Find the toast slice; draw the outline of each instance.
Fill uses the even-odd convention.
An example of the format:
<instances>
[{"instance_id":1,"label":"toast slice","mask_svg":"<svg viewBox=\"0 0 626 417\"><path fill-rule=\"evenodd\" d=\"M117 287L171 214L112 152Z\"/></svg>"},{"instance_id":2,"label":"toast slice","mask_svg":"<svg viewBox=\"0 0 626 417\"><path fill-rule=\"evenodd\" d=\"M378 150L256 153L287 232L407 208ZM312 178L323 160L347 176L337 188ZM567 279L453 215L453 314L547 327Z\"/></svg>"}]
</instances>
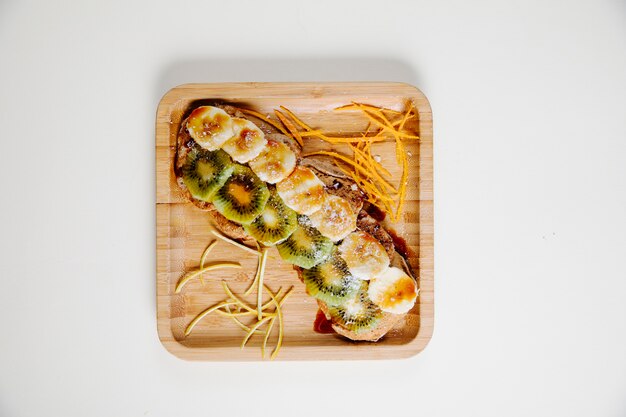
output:
<instances>
[{"instance_id":1,"label":"toast slice","mask_svg":"<svg viewBox=\"0 0 626 417\"><path fill-rule=\"evenodd\" d=\"M194 143L186 128L187 122L187 118L182 120L177 137L176 155L174 165L174 171L177 184L183 192L186 199L191 202L197 207L206 211L209 216L214 227L223 234L233 239L243 241L254 241L247 234L242 226L225 218L222 214L217 211L212 203L200 200L193 197L184 183L182 175L182 168L185 163L188 154ZM299 160L301 153L301 148L297 142L279 132L270 124L259 118L245 114L235 107L228 105L217 105L232 116L246 119L252 121L265 133L267 138L282 142L291 148Z\"/></svg>"}]
</instances>

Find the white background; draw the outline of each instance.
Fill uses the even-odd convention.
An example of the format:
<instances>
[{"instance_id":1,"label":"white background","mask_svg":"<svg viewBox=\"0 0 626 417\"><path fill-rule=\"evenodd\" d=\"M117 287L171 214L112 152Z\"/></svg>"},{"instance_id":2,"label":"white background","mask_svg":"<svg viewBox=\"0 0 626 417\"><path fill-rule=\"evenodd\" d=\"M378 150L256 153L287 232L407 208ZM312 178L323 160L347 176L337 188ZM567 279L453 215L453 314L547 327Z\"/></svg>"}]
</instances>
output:
<instances>
[{"instance_id":1,"label":"white background","mask_svg":"<svg viewBox=\"0 0 626 417\"><path fill-rule=\"evenodd\" d=\"M389 416L626 416L626 3L622 1L436 1L429 2L297 1L63 2L0 0L0 277L0 416L19 416L370 415ZM184 82L357 80L406 81L421 87L432 103L435 127L436 270L435 275L435 332L428 349L414 358L398 361L270 363L189 363L169 355L158 342L155 321L154 118L159 97L169 88Z\"/></svg>"}]
</instances>

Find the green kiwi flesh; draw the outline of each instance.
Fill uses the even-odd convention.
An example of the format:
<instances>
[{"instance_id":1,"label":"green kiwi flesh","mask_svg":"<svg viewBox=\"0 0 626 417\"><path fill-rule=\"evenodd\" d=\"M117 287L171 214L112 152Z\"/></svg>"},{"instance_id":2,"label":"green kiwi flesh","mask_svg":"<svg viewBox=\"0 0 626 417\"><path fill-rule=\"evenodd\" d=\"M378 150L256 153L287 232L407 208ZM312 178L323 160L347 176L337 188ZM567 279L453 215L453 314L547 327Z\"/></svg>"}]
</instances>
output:
<instances>
[{"instance_id":1,"label":"green kiwi flesh","mask_svg":"<svg viewBox=\"0 0 626 417\"><path fill-rule=\"evenodd\" d=\"M291 235L298 225L296 212L286 206L275 190L271 190L269 199L263 211L253 222L248 225L244 225L245 231L259 242L267 246L272 246L285 240Z\"/></svg>"},{"instance_id":2,"label":"green kiwi flesh","mask_svg":"<svg viewBox=\"0 0 626 417\"><path fill-rule=\"evenodd\" d=\"M302 271L302 277L308 293L312 296L324 302L329 305L338 305L354 296L359 289L361 281L351 275L345 262L339 255L338 250L334 249L329 257L323 262L311 268Z\"/></svg>"},{"instance_id":3,"label":"green kiwi flesh","mask_svg":"<svg viewBox=\"0 0 626 417\"><path fill-rule=\"evenodd\" d=\"M290 263L303 268L311 268L320 263L328 257L333 247L332 241L324 236L316 229L312 225L307 216L298 216L298 223L296 228L285 241L277 245L277 249L283 260Z\"/></svg>"},{"instance_id":4,"label":"green kiwi flesh","mask_svg":"<svg viewBox=\"0 0 626 417\"><path fill-rule=\"evenodd\" d=\"M223 186L215 193L212 202L218 211L229 220L244 225L252 223L263 211L270 196L268 186L256 176L251 169L244 165L236 164L231 176L227 179Z\"/></svg>"},{"instance_id":5,"label":"green kiwi flesh","mask_svg":"<svg viewBox=\"0 0 626 417\"><path fill-rule=\"evenodd\" d=\"M197 199L202 201L211 202L214 195L225 183L234 171L234 165L227 153L221 150L213 151L209 151L196 146L188 153L185 163L182 168L182 177L185 184L192 196Z\"/></svg>"}]
</instances>

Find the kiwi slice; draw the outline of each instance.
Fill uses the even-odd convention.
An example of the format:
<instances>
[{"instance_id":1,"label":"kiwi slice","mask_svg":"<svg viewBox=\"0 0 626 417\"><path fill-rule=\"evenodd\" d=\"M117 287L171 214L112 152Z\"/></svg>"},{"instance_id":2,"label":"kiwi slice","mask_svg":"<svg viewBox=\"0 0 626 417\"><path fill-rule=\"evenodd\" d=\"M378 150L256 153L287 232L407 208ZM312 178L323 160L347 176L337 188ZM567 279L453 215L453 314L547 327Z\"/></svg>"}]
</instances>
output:
<instances>
[{"instance_id":1,"label":"kiwi slice","mask_svg":"<svg viewBox=\"0 0 626 417\"><path fill-rule=\"evenodd\" d=\"M229 220L241 224L250 224L263 212L270 195L267 185L254 174L251 169L246 166L236 164L232 174L215 194L212 201L218 211Z\"/></svg>"},{"instance_id":2,"label":"kiwi slice","mask_svg":"<svg viewBox=\"0 0 626 417\"><path fill-rule=\"evenodd\" d=\"M267 246L271 246L283 241L291 235L298 225L296 212L287 207L274 188L270 192L270 197L262 213L249 225L244 225L244 228L247 233L261 243Z\"/></svg>"},{"instance_id":3,"label":"kiwi slice","mask_svg":"<svg viewBox=\"0 0 626 417\"><path fill-rule=\"evenodd\" d=\"M333 322L353 332L358 333L374 328L384 313L368 298L367 291L369 283L366 281L361 281L360 287L354 297L349 299L338 305L328 307L328 311Z\"/></svg>"},{"instance_id":4,"label":"kiwi slice","mask_svg":"<svg viewBox=\"0 0 626 417\"><path fill-rule=\"evenodd\" d=\"M328 257L333 247L332 241L324 236L316 229L312 225L308 217L302 215L297 217L297 226L291 235L283 242L277 245L278 252L285 261L303 268L311 268L318 264Z\"/></svg>"},{"instance_id":5,"label":"kiwi slice","mask_svg":"<svg viewBox=\"0 0 626 417\"><path fill-rule=\"evenodd\" d=\"M355 293L359 290L360 280L351 275L346 263L339 255L338 250L334 249L328 259L312 268L303 270L302 277L308 293L329 305L338 305L347 300L353 297Z\"/></svg>"},{"instance_id":6,"label":"kiwi slice","mask_svg":"<svg viewBox=\"0 0 626 417\"><path fill-rule=\"evenodd\" d=\"M234 169L234 165L227 153L221 150L213 151L209 151L196 146L188 154L185 163L182 168L182 176L185 184L193 197L203 201L210 202L217 190L221 188L231 175Z\"/></svg>"}]
</instances>

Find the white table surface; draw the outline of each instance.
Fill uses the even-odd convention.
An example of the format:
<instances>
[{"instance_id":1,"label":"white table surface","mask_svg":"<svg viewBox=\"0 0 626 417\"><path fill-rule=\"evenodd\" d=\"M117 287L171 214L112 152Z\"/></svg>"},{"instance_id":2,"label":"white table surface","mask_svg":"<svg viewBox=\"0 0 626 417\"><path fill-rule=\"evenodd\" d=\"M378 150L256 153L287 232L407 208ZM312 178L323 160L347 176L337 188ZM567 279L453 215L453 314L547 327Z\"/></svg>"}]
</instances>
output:
<instances>
[{"instance_id":1,"label":"white table surface","mask_svg":"<svg viewBox=\"0 0 626 417\"><path fill-rule=\"evenodd\" d=\"M168 2L141 1L59 2L0 0L0 186L2 190L0 217L0 416L137 416L368 415L391 416L625 416L626 412L626 5L625 1L514 1L362 2L358 1ZM431 100L435 126L436 271L435 276L435 334L427 350L412 359L396 361L261 363L189 363L169 355L157 340L155 318L154 118L158 100L167 89L184 82L394 80L415 83Z\"/></svg>"}]
</instances>

